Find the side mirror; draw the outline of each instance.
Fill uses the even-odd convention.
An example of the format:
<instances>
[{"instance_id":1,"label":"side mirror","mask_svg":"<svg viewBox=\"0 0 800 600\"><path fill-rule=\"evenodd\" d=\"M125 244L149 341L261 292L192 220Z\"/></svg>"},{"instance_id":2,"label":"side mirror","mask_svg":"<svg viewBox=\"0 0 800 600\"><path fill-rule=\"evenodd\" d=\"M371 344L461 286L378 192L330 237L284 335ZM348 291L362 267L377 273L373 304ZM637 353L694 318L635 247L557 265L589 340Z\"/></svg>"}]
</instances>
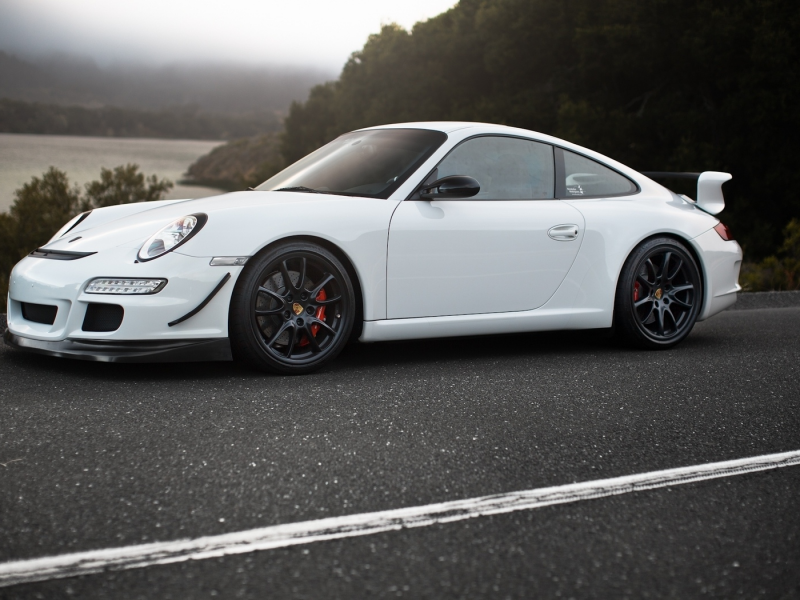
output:
<instances>
[{"instance_id":1,"label":"side mirror","mask_svg":"<svg viewBox=\"0 0 800 600\"><path fill-rule=\"evenodd\" d=\"M420 192L420 197L424 199L470 198L479 193L480 187L478 181L473 178L468 176L454 175L441 178L422 188Z\"/></svg>"}]
</instances>

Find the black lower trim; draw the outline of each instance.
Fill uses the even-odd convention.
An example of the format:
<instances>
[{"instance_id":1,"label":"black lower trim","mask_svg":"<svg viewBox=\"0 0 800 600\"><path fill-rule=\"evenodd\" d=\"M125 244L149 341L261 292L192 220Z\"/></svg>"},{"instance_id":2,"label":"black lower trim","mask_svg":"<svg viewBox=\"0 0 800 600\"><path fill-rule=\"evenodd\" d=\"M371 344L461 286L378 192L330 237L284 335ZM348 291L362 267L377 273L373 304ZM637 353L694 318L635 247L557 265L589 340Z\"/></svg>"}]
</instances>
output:
<instances>
[{"instance_id":1,"label":"black lower trim","mask_svg":"<svg viewBox=\"0 0 800 600\"><path fill-rule=\"evenodd\" d=\"M181 317L169 323L168 326L172 327L187 320L202 310L222 288L231 277L230 273L227 273L212 291L198 306L188 313Z\"/></svg>"},{"instance_id":2,"label":"black lower trim","mask_svg":"<svg viewBox=\"0 0 800 600\"><path fill-rule=\"evenodd\" d=\"M74 260L95 254L97 252L77 252L71 251L49 250L38 248L30 253L28 256L38 258L42 258L60 260Z\"/></svg>"},{"instance_id":3,"label":"black lower trim","mask_svg":"<svg viewBox=\"0 0 800 600\"><path fill-rule=\"evenodd\" d=\"M644 171L640 173L652 179L690 179L697 180L702 173L684 172L654 172Z\"/></svg>"},{"instance_id":4,"label":"black lower trim","mask_svg":"<svg viewBox=\"0 0 800 600\"><path fill-rule=\"evenodd\" d=\"M61 341L43 341L18 336L7 330L4 336L5 343L17 349L46 355L91 361L128 363L171 362L228 361L233 359L228 338L174 340L164 341L124 341L102 340L83 340L69 339Z\"/></svg>"}]
</instances>

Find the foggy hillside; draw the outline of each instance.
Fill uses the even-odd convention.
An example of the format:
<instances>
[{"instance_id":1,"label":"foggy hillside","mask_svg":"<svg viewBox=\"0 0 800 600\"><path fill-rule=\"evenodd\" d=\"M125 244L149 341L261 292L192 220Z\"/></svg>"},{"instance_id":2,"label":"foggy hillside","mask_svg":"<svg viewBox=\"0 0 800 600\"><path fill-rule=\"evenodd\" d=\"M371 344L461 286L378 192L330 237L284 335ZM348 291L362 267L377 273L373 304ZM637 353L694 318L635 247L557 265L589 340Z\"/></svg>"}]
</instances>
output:
<instances>
[{"instance_id":1,"label":"foggy hillside","mask_svg":"<svg viewBox=\"0 0 800 600\"><path fill-rule=\"evenodd\" d=\"M31 61L0 51L0 98L40 103L90 107L111 106L144 110L156 110L190 105L204 112L228 115L262 114L287 111L292 101L305 99L311 86L336 76L321 69L271 66L257 67L229 64L205 65L178 64L156 67L126 65L122 66L99 67L92 60L61 56Z\"/></svg>"}]
</instances>

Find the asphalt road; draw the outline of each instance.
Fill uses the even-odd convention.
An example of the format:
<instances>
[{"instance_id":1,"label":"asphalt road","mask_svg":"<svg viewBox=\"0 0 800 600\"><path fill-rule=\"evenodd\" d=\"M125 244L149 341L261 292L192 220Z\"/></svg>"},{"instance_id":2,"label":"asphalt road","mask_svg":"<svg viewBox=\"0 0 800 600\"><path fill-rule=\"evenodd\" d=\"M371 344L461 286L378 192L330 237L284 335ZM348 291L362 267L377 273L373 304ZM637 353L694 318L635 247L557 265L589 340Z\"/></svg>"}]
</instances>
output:
<instances>
[{"instance_id":1,"label":"asphalt road","mask_svg":"<svg viewBox=\"0 0 800 600\"><path fill-rule=\"evenodd\" d=\"M559 333L350 346L337 362L318 374L301 377L269 377L228 364L112 365L45 358L0 347L0 534L0 561L199 536L339 515L396 508L800 449L800 307L728 311L700 324L676 351L640 352L620 348L594 333ZM207 560L0 588L0 598L332 598L731 597L800 598L800 466L449 524Z\"/></svg>"}]
</instances>

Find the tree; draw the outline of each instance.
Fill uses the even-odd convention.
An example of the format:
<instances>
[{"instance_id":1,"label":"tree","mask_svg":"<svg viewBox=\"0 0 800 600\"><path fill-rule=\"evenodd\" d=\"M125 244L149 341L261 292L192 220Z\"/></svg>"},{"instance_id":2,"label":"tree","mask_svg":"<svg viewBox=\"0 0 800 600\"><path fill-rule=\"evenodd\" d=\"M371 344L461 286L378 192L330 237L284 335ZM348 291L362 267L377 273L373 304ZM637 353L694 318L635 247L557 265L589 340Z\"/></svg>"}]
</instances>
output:
<instances>
[{"instance_id":1,"label":"tree","mask_svg":"<svg viewBox=\"0 0 800 600\"><path fill-rule=\"evenodd\" d=\"M159 200L173 187L173 183L165 179L159 180L156 175L148 177L138 171L138 164L128 164L112 169L102 168L100 180L86 184L86 195L82 204L83 210L136 202Z\"/></svg>"}]
</instances>

